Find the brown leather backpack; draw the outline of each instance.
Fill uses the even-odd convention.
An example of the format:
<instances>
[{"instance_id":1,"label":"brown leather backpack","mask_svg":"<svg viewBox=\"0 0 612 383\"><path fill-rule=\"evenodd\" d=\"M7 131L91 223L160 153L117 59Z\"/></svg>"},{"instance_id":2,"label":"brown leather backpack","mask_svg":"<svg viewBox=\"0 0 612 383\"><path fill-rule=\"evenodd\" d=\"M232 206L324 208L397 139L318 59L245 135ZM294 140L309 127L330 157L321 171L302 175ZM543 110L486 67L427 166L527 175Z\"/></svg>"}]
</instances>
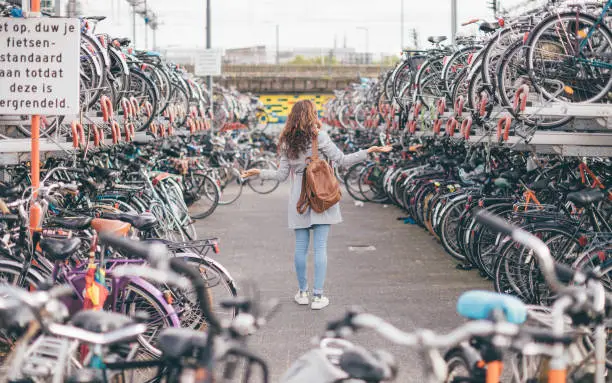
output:
<instances>
[{"instance_id":1,"label":"brown leather backpack","mask_svg":"<svg viewBox=\"0 0 612 383\"><path fill-rule=\"evenodd\" d=\"M304 171L303 175L301 195L297 204L297 213L304 214L309 206L315 213L322 213L338 202L341 197L341 191L338 181L335 176L334 171L328 162L319 158L318 153L318 134L313 138L312 147L312 155L306 159L309 161Z\"/></svg>"}]
</instances>

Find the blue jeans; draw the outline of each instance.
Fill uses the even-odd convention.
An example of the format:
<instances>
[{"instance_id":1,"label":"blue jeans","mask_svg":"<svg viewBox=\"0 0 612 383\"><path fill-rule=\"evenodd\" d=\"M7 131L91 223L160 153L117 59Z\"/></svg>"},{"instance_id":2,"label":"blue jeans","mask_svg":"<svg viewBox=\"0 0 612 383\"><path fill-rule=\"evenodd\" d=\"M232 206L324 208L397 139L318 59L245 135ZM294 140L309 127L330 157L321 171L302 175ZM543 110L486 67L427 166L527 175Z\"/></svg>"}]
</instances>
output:
<instances>
[{"instance_id":1,"label":"blue jeans","mask_svg":"<svg viewBox=\"0 0 612 383\"><path fill-rule=\"evenodd\" d=\"M308 290L307 271L307 258L310 239L310 231L312 228L313 234L313 242L315 261L315 273L313 294L322 295L325 280L327 264L327 240L330 228L330 224L323 224L321 225L314 225L308 229L295 229L296 238L295 255L294 259L296 272L300 291L306 292Z\"/></svg>"}]
</instances>

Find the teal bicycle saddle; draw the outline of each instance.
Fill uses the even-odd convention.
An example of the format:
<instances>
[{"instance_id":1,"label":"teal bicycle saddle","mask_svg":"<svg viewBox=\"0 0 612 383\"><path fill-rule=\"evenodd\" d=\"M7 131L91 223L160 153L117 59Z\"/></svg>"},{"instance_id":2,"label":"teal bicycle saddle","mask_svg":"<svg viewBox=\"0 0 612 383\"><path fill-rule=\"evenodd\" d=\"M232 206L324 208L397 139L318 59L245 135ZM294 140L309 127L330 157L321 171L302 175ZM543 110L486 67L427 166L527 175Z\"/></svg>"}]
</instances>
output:
<instances>
[{"instance_id":1,"label":"teal bicycle saddle","mask_svg":"<svg viewBox=\"0 0 612 383\"><path fill-rule=\"evenodd\" d=\"M513 296L486 291L474 290L462 294L458 300L457 305L457 312L462 316L469 319L476 320L491 319L492 312L497 309L503 312L507 321L516 324L521 324L526 320L527 314L527 307L521 300Z\"/></svg>"}]
</instances>

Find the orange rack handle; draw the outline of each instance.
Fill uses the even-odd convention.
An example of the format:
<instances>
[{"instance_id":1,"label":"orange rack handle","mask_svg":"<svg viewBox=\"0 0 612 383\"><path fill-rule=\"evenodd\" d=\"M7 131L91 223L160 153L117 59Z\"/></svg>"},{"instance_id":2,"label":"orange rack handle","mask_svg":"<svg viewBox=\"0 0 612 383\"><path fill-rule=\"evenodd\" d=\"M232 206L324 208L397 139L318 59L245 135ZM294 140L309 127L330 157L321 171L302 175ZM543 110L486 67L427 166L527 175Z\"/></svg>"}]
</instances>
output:
<instances>
[{"instance_id":1,"label":"orange rack handle","mask_svg":"<svg viewBox=\"0 0 612 383\"><path fill-rule=\"evenodd\" d=\"M463 120L461 125L461 129L463 136L466 140L469 140L471 129L472 124L472 120L471 118L467 118Z\"/></svg>"},{"instance_id":2,"label":"orange rack handle","mask_svg":"<svg viewBox=\"0 0 612 383\"><path fill-rule=\"evenodd\" d=\"M497 125L497 137L498 141L507 141L509 137L509 133L511 124L511 120L510 116L504 116L499 119Z\"/></svg>"}]
</instances>

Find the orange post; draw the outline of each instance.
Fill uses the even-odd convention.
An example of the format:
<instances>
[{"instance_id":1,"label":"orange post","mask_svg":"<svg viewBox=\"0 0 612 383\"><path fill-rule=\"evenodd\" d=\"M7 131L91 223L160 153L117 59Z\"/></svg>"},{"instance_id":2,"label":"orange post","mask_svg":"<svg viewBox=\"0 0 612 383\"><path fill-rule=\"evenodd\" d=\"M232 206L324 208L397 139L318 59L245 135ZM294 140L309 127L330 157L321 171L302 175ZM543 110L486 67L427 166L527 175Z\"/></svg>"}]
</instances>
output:
<instances>
[{"instance_id":1,"label":"orange post","mask_svg":"<svg viewBox=\"0 0 612 383\"><path fill-rule=\"evenodd\" d=\"M40 187L40 126L41 120L39 115L33 115L31 119L31 181L33 190L32 192L33 196L37 195L38 188ZM40 223L41 213L41 206L37 203L33 203L30 208L30 229L32 230L37 229ZM31 0L30 7L31 12L40 12L40 0Z\"/></svg>"},{"instance_id":2,"label":"orange post","mask_svg":"<svg viewBox=\"0 0 612 383\"><path fill-rule=\"evenodd\" d=\"M486 383L498 383L500 382L500 378L502 374L503 368L503 363L500 361L490 361L492 362L487 363L486 368L487 366L486 377Z\"/></svg>"},{"instance_id":3,"label":"orange post","mask_svg":"<svg viewBox=\"0 0 612 383\"><path fill-rule=\"evenodd\" d=\"M554 370L549 370L548 375L548 382L551 383L565 383L567 378L567 373L565 369L556 369Z\"/></svg>"}]
</instances>

